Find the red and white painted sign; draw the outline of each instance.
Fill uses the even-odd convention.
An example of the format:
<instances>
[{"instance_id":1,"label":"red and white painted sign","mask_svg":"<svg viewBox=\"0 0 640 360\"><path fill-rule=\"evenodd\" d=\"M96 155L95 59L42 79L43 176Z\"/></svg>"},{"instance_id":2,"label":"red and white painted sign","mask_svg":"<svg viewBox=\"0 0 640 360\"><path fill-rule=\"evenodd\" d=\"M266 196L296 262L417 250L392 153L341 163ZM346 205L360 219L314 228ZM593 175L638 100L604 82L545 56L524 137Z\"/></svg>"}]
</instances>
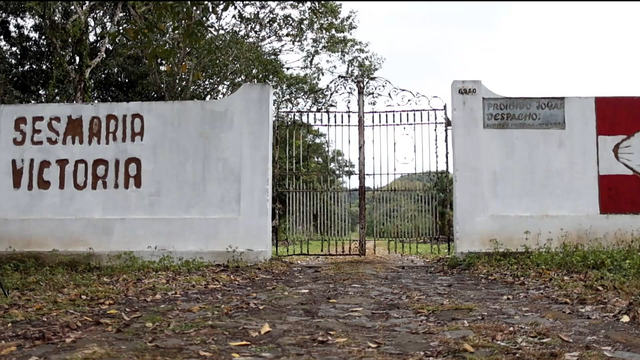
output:
<instances>
[{"instance_id":1,"label":"red and white painted sign","mask_svg":"<svg viewBox=\"0 0 640 360\"><path fill-rule=\"evenodd\" d=\"M596 127L598 154L599 184L599 201L601 214L640 214L640 97L604 97L595 99Z\"/></svg>"}]
</instances>

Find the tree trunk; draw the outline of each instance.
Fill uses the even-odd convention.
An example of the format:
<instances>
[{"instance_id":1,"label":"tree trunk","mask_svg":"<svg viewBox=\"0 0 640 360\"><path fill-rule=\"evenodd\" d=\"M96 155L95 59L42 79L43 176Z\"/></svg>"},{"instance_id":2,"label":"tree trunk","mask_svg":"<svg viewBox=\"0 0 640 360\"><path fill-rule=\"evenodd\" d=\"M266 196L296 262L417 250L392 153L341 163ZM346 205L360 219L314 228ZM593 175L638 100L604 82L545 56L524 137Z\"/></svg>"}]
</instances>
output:
<instances>
[{"instance_id":1,"label":"tree trunk","mask_svg":"<svg viewBox=\"0 0 640 360\"><path fill-rule=\"evenodd\" d=\"M74 99L73 102L78 103L83 103L85 99L86 92L85 85L86 80L83 75L83 71L79 71L79 72L76 76L74 93L75 93Z\"/></svg>"}]
</instances>

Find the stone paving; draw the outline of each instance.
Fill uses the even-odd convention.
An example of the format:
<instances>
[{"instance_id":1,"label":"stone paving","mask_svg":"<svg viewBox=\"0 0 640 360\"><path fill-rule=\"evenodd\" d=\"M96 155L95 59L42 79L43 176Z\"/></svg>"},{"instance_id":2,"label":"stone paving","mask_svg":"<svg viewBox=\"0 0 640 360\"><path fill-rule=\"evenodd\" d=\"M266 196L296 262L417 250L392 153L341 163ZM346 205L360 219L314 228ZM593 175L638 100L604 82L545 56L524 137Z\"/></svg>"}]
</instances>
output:
<instances>
[{"instance_id":1,"label":"stone paving","mask_svg":"<svg viewBox=\"0 0 640 360\"><path fill-rule=\"evenodd\" d=\"M611 304L580 304L562 297L546 282L508 284L497 279L466 273L451 273L440 265L417 259L388 257L356 259L304 259L256 269L252 267L220 270L215 275L216 280L165 292L142 291L134 285L108 301L101 300L89 305L85 314L74 310L61 310L45 319L21 319L18 315L8 322L6 315L25 313L29 307L28 303L0 308L3 314L0 353L6 359L263 359L600 359L640 359L640 337L636 320L625 322L619 320L620 308L629 305L621 301Z\"/></svg>"}]
</instances>

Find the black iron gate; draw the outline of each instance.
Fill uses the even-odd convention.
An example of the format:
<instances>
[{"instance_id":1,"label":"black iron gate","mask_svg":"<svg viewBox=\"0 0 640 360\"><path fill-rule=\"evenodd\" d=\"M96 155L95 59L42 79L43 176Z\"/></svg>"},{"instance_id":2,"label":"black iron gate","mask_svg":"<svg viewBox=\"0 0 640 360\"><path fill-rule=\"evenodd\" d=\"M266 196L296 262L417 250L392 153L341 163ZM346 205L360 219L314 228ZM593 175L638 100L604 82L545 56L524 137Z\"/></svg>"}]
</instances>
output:
<instances>
[{"instance_id":1,"label":"black iron gate","mask_svg":"<svg viewBox=\"0 0 640 360\"><path fill-rule=\"evenodd\" d=\"M343 85L347 110L279 112L274 122L274 198L273 205L274 255L359 255L389 253L416 254L451 252L452 230L452 176L449 170L450 148L449 134L450 122L446 113L446 105L437 98L432 98L394 87L384 79L377 78ZM350 111L349 106L351 98L357 100L357 111ZM433 101L440 101L442 106L434 106Z\"/></svg>"}]
</instances>

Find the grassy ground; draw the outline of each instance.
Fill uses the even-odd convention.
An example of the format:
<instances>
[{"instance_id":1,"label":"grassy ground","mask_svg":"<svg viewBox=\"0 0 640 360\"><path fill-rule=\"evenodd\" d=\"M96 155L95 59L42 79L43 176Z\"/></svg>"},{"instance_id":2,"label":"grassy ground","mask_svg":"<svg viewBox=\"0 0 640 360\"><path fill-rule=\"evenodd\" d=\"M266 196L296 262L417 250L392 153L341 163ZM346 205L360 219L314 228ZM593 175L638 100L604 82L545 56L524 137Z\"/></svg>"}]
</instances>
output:
<instances>
[{"instance_id":1,"label":"grassy ground","mask_svg":"<svg viewBox=\"0 0 640 360\"><path fill-rule=\"evenodd\" d=\"M142 260L129 254L114 256L110 262L99 266L93 259L91 254L83 256L75 255L64 255L53 253L19 253L2 255L0 259L0 278L6 287L12 290L16 290L20 293L62 293L66 294L77 291L77 297L89 297L94 294L101 295L116 294L119 290L107 284L102 284L104 279L119 276L132 280L146 278L150 279L150 284L168 289L175 287L166 281L160 280L164 285L155 284L154 279L167 273L184 274L194 274L207 271L213 265L197 260L176 260L167 256L156 262ZM0 303L8 301L6 298L0 297ZM190 280L198 282L197 277Z\"/></svg>"},{"instance_id":2,"label":"grassy ground","mask_svg":"<svg viewBox=\"0 0 640 360\"><path fill-rule=\"evenodd\" d=\"M303 254L315 255L322 254L350 254L357 255L358 251L357 242L339 241L324 242L322 241L303 241L294 245L286 246L280 246L277 252L277 256L281 256ZM400 242L380 240L382 241L367 241L367 254L386 254L391 253L419 255L443 255L448 254L448 249L447 244L425 244L407 243L403 244ZM274 245L272 253L276 254L276 248Z\"/></svg>"},{"instance_id":3,"label":"grassy ground","mask_svg":"<svg viewBox=\"0 0 640 360\"><path fill-rule=\"evenodd\" d=\"M273 245L273 254L276 256L282 256L304 254L314 255L325 254L358 254L358 240L330 241L309 240L311 241L301 241L293 245L287 246L280 245L277 250ZM380 255L389 254L405 254L431 256L445 255L449 254L447 244L441 244L419 243L414 242L402 244L400 241L388 240L381 240L375 241L371 240L367 240L367 255L371 255L376 254ZM453 254L453 244L451 244L451 250Z\"/></svg>"},{"instance_id":4,"label":"grassy ground","mask_svg":"<svg viewBox=\"0 0 640 360\"><path fill-rule=\"evenodd\" d=\"M449 268L454 269L467 270L498 276L506 276L510 278L547 278L561 287L578 287L597 291L614 290L626 297L635 297L640 289L640 241L633 241L616 246L569 244L563 244L554 249L548 247L530 248L520 252L507 251L496 248L493 253L479 254L471 254L462 258L452 257L445 260Z\"/></svg>"}]
</instances>

